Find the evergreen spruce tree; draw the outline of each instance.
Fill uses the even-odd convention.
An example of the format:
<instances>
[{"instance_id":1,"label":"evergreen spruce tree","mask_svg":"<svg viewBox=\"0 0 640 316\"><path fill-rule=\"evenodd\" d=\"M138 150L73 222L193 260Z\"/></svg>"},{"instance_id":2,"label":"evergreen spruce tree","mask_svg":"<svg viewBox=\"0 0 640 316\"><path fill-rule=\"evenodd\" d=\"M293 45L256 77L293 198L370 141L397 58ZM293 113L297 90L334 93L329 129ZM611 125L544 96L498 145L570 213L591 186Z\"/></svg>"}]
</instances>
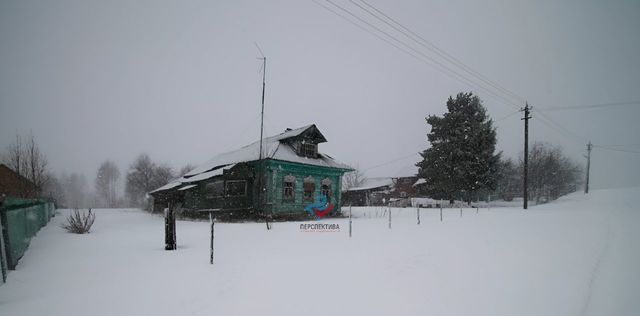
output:
<instances>
[{"instance_id":1,"label":"evergreen spruce tree","mask_svg":"<svg viewBox=\"0 0 640 316\"><path fill-rule=\"evenodd\" d=\"M491 120L487 115L480 99L471 93L459 93L454 100L451 96L447 101L447 112L442 117L431 115L425 119L432 128L427 137L432 146L421 153L423 160L416 164L420 169L419 177L426 179L426 193L434 198L448 199L452 203L455 198L462 197L469 202L473 199L479 190L494 190L496 185L498 163L500 159L500 153L495 154L496 133Z\"/></svg>"}]
</instances>

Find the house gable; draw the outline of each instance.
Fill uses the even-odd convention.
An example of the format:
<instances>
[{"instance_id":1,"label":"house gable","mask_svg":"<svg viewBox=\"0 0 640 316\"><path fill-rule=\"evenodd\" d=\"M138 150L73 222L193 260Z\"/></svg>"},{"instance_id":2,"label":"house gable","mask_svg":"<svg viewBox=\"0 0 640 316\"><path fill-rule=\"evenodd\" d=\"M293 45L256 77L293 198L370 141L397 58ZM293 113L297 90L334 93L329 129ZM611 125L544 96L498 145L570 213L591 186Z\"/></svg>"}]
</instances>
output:
<instances>
[{"instance_id":1,"label":"house gable","mask_svg":"<svg viewBox=\"0 0 640 316\"><path fill-rule=\"evenodd\" d=\"M298 156L310 158L318 158L319 154L318 149L318 144L321 143L328 142L324 136L314 124L296 130L288 129L282 134L284 135L291 134L292 136L288 137L286 136L278 140L282 143L292 147L293 150Z\"/></svg>"}]
</instances>

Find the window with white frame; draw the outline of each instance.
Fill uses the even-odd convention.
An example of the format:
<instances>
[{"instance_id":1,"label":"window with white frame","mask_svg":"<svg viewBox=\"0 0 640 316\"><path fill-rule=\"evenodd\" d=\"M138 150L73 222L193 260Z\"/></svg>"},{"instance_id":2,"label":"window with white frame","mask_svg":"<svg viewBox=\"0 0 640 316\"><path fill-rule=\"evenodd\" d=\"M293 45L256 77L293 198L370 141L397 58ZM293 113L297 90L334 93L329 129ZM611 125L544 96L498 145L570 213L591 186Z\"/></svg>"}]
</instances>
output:
<instances>
[{"instance_id":1,"label":"window with white frame","mask_svg":"<svg viewBox=\"0 0 640 316\"><path fill-rule=\"evenodd\" d=\"M328 200L329 200L331 193L331 185L332 183L330 179L326 178L321 181L321 193L325 196L326 196Z\"/></svg>"},{"instance_id":2,"label":"window with white frame","mask_svg":"<svg viewBox=\"0 0 640 316\"><path fill-rule=\"evenodd\" d=\"M291 201L295 199L295 177L291 175L288 175L284 177L283 182L283 200L289 200Z\"/></svg>"},{"instance_id":3,"label":"window with white frame","mask_svg":"<svg viewBox=\"0 0 640 316\"><path fill-rule=\"evenodd\" d=\"M314 199L315 185L315 181L313 177L309 176L309 177L305 178L303 184L303 188L304 192L303 196L304 200L311 201L315 200Z\"/></svg>"}]
</instances>

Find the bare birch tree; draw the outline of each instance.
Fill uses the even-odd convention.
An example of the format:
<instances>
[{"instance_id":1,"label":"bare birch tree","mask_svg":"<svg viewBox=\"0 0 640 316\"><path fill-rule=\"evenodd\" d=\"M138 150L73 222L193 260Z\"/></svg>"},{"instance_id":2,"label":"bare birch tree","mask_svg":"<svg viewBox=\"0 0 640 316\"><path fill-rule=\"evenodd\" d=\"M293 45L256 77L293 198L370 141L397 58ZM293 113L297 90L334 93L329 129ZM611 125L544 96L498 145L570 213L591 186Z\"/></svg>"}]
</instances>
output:
<instances>
[{"instance_id":1,"label":"bare birch tree","mask_svg":"<svg viewBox=\"0 0 640 316\"><path fill-rule=\"evenodd\" d=\"M171 181L175 176L171 168L166 165L158 165L152 161L147 154L141 154L130 167L126 177L126 193L130 204L134 206L144 206L145 202L145 197L147 193L164 185Z\"/></svg>"},{"instance_id":2,"label":"bare birch tree","mask_svg":"<svg viewBox=\"0 0 640 316\"><path fill-rule=\"evenodd\" d=\"M8 146L7 152L3 158L5 164L20 176L25 178L30 181L32 185L25 183L19 183L18 191L21 192L22 197L35 197L41 194L49 178L48 167L48 163L46 158L39 148L35 140L35 137L31 134L25 143L20 135L16 135L16 139L14 143Z\"/></svg>"},{"instance_id":3,"label":"bare birch tree","mask_svg":"<svg viewBox=\"0 0 640 316\"><path fill-rule=\"evenodd\" d=\"M103 162L99 168L96 176L95 185L96 191L105 204L106 207L111 208L116 206L117 200L117 196L116 192L117 184L120 174L119 169L113 161L108 160Z\"/></svg>"},{"instance_id":4,"label":"bare birch tree","mask_svg":"<svg viewBox=\"0 0 640 316\"><path fill-rule=\"evenodd\" d=\"M355 170L344 174L342 178L342 190L344 191L349 189L352 188L360 186L364 182L365 176L364 172L357 166L353 166L355 167L351 167Z\"/></svg>"}]
</instances>

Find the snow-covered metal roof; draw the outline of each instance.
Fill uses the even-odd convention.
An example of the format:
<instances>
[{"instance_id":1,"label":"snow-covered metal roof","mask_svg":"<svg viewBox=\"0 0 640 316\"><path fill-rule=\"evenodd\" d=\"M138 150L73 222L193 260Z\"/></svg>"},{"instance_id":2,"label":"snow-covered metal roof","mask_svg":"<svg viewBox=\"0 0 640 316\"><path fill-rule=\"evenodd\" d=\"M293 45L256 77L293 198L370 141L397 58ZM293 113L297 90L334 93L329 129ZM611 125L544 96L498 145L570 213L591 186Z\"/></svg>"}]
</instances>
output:
<instances>
[{"instance_id":1,"label":"snow-covered metal roof","mask_svg":"<svg viewBox=\"0 0 640 316\"><path fill-rule=\"evenodd\" d=\"M170 190L178 187L182 185L197 182L215 177L223 174L224 170L228 170L234 167L235 164L221 166L213 170L195 175L189 177L186 175L148 193L156 193L162 191ZM179 190L187 190L189 185L178 189Z\"/></svg>"},{"instance_id":2,"label":"snow-covered metal roof","mask_svg":"<svg viewBox=\"0 0 640 316\"><path fill-rule=\"evenodd\" d=\"M150 192L148 193L154 193L158 192L173 189L183 184L181 182L176 180L176 181L171 182L166 184L161 187Z\"/></svg>"},{"instance_id":3,"label":"snow-covered metal roof","mask_svg":"<svg viewBox=\"0 0 640 316\"><path fill-rule=\"evenodd\" d=\"M419 178L413 185L414 187L419 185L422 184L426 183L426 179L422 178Z\"/></svg>"},{"instance_id":4,"label":"snow-covered metal roof","mask_svg":"<svg viewBox=\"0 0 640 316\"><path fill-rule=\"evenodd\" d=\"M183 191L191 189L197 186L196 184L191 184L193 185L188 185L180 188L177 190L182 191Z\"/></svg>"},{"instance_id":5,"label":"snow-covered metal roof","mask_svg":"<svg viewBox=\"0 0 640 316\"><path fill-rule=\"evenodd\" d=\"M387 177L383 177L379 178L365 178L360 186L351 188L346 191L357 191L373 189L386 187L393 188L394 185L393 178Z\"/></svg>"},{"instance_id":6,"label":"snow-covered metal roof","mask_svg":"<svg viewBox=\"0 0 640 316\"><path fill-rule=\"evenodd\" d=\"M260 140L233 151L218 155L190 171L181 178L173 181L149 193L153 193L173 189L181 185L205 180L215 176L222 175L224 170L230 169L238 163L256 161L260 159ZM321 142L327 141L314 124L311 124L300 128L288 130L280 134L263 139L263 159L271 159L304 164L349 170L353 169L349 166L342 163L325 154L319 153L317 158L302 157L296 154L292 147L283 141L295 137L302 135L304 132L315 129Z\"/></svg>"},{"instance_id":7,"label":"snow-covered metal roof","mask_svg":"<svg viewBox=\"0 0 640 316\"><path fill-rule=\"evenodd\" d=\"M213 177L223 174L224 170L228 170L234 167L237 164L229 164L231 165L227 165L221 166L213 170L212 170L191 176L186 175L180 180L184 183L191 182L196 182L212 178Z\"/></svg>"},{"instance_id":8,"label":"snow-covered metal roof","mask_svg":"<svg viewBox=\"0 0 640 316\"><path fill-rule=\"evenodd\" d=\"M263 159L272 159L292 162L327 167L345 169L351 170L352 168L345 164L339 162L326 154L318 153L318 158L311 158L298 156L290 146L281 141L298 136L312 128L316 128L314 124L287 131L283 133L263 139ZM189 172L185 176L192 176L206 172L215 169L220 166L225 165L259 160L260 156L260 140L237 150L221 154L211 159Z\"/></svg>"}]
</instances>

